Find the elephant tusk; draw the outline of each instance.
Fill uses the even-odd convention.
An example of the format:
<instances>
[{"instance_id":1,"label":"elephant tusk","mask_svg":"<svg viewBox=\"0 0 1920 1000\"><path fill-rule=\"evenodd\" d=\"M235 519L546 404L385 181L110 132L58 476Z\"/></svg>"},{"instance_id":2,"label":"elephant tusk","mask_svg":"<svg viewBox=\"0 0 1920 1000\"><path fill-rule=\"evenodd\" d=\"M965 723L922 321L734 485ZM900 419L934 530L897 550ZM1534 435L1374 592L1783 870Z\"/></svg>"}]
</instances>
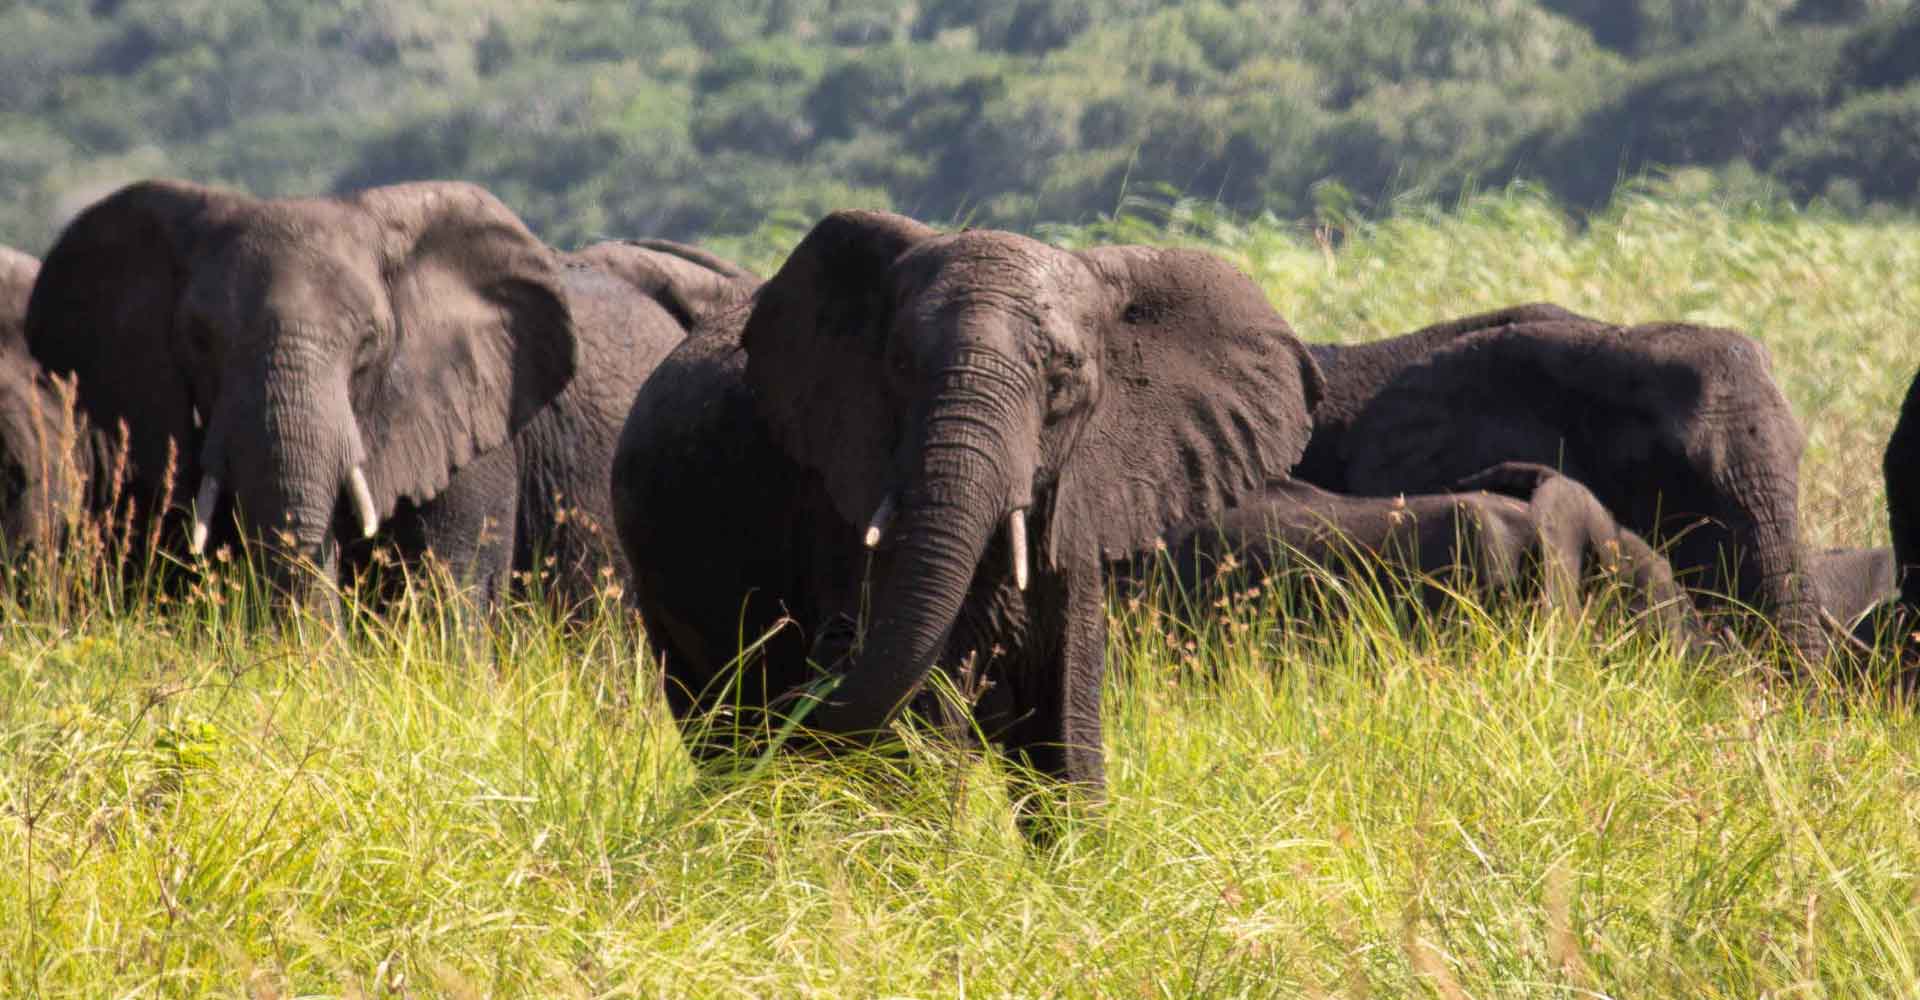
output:
<instances>
[{"instance_id":1,"label":"elephant tusk","mask_svg":"<svg viewBox=\"0 0 1920 1000\"><path fill-rule=\"evenodd\" d=\"M1017 589L1024 591L1027 587L1029 576L1029 568L1026 523L1026 512L1024 508L1012 511L1009 516L1007 527L1015 580Z\"/></svg>"},{"instance_id":2,"label":"elephant tusk","mask_svg":"<svg viewBox=\"0 0 1920 1000\"><path fill-rule=\"evenodd\" d=\"M219 498L221 488L218 478L211 474L203 475L200 489L194 502L193 521L189 541L189 550L192 555L199 556L204 550L210 532L211 520Z\"/></svg>"},{"instance_id":3,"label":"elephant tusk","mask_svg":"<svg viewBox=\"0 0 1920 1000\"><path fill-rule=\"evenodd\" d=\"M863 538L864 547L870 550L877 548L895 516L896 504L895 495L890 493L883 500L870 519Z\"/></svg>"},{"instance_id":4,"label":"elephant tusk","mask_svg":"<svg viewBox=\"0 0 1920 1000\"><path fill-rule=\"evenodd\" d=\"M363 537L372 538L379 530L379 517L362 466L355 464L349 472L349 485L362 528Z\"/></svg>"}]
</instances>

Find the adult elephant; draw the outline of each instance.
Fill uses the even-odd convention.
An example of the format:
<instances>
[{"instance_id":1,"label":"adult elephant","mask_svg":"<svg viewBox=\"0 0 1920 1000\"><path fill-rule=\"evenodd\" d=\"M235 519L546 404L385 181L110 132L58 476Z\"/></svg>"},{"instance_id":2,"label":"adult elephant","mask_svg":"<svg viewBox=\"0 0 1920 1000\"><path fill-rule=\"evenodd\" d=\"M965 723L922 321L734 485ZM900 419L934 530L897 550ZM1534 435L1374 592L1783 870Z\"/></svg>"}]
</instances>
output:
<instances>
[{"instance_id":1,"label":"adult elephant","mask_svg":"<svg viewBox=\"0 0 1920 1000\"><path fill-rule=\"evenodd\" d=\"M1732 596L1768 615L1791 646L1812 656L1826 649L1808 561L1797 527L1798 475L1804 436L1772 374L1765 347L1736 331L1686 324L1610 325L1544 303L1462 318L1382 341L1352 346L1312 346L1328 389L1299 477L1330 490L1369 495L1436 492L1482 468L1513 460L1553 466L1585 484L1627 529L1664 546L1682 582L1698 591Z\"/></svg>"},{"instance_id":2,"label":"adult elephant","mask_svg":"<svg viewBox=\"0 0 1920 1000\"><path fill-rule=\"evenodd\" d=\"M1883 472L1899 603L1920 612L1920 373L1916 373L1905 398L1883 457Z\"/></svg>"},{"instance_id":3,"label":"adult elephant","mask_svg":"<svg viewBox=\"0 0 1920 1000\"><path fill-rule=\"evenodd\" d=\"M238 539L237 509L265 555L270 581L306 597L342 568L367 558L354 539L377 536L411 559L431 550L485 602L497 597L513 570L555 564L551 592L568 601L593 588L598 567L625 568L610 535L606 472L626 409L640 382L683 335L672 315L627 282L581 261L570 266L487 191L463 183L408 183L329 198L269 200L171 180L132 184L86 210L66 228L48 256L27 312L27 344L50 371L77 376L80 406L97 427L126 426L130 494L169 546L193 551Z\"/></svg>"},{"instance_id":4,"label":"adult elephant","mask_svg":"<svg viewBox=\"0 0 1920 1000\"><path fill-rule=\"evenodd\" d=\"M0 542L9 556L47 547L56 541L79 503L93 453L82 426L74 422L69 398L46 374L27 351L24 329L28 300L40 266L38 259L10 248L0 247Z\"/></svg>"},{"instance_id":5,"label":"adult elephant","mask_svg":"<svg viewBox=\"0 0 1920 1000\"><path fill-rule=\"evenodd\" d=\"M664 308L681 327L689 330L708 314L744 299L764 280L754 272L699 248L664 239L608 240L570 253L569 261L601 270L629 284Z\"/></svg>"},{"instance_id":6,"label":"adult elephant","mask_svg":"<svg viewBox=\"0 0 1920 1000\"><path fill-rule=\"evenodd\" d=\"M1900 682L1910 690L1920 685L1920 373L1915 373L1883 455L1883 473L1891 537L1891 597L1861 616L1855 625L1849 651L1858 654L1877 648L1890 650L1898 666ZM1881 585L1876 568L1875 586ZM1855 665L1865 661L1856 655Z\"/></svg>"},{"instance_id":7,"label":"adult elephant","mask_svg":"<svg viewBox=\"0 0 1920 1000\"><path fill-rule=\"evenodd\" d=\"M698 755L757 739L777 717L810 706L804 723L815 732L863 739L884 728L938 665L980 697L973 711L981 731L1040 772L1097 789L1102 783L1100 702L1105 629L1102 559L1134 551L1171 525L1225 510L1292 466L1304 448L1319 378L1310 357L1253 282L1216 258L1193 252L1118 246L1071 253L1010 233L978 230L946 235L898 215L841 211L819 222L751 302L702 327L664 362L636 399L613 468L617 526L636 571L636 602L666 669L667 697ZM796 696L804 684L825 700Z\"/></svg>"}]
</instances>

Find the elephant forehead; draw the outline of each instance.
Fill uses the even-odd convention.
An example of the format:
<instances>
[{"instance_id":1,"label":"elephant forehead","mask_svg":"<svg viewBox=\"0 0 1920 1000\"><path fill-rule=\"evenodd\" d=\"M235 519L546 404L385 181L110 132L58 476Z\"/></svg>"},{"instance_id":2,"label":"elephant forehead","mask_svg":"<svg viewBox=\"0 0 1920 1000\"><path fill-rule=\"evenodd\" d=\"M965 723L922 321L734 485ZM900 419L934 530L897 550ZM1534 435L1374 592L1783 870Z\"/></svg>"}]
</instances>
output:
<instances>
[{"instance_id":1,"label":"elephant forehead","mask_svg":"<svg viewBox=\"0 0 1920 1000\"><path fill-rule=\"evenodd\" d=\"M1076 279L1077 263L1071 254L1019 234L996 231L969 231L931 239L913 247L900 257L893 270L894 289L909 296L927 295L938 298L1033 301L1066 291L1062 284Z\"/></svg>"},{"instance_id":2,"label":"elephant forehead","mask_svg":"<svg viewBox=\"0 0 1920 1000\"><path fill-rule=\"evenodd\" d=\"M1762 343L1736 330L1682 323L1661 323L1628 328L1621 334L1654 358L1693 368L1710 380L1757 377L1770 379L1772 366L1771 354Z\"/></svg>"},{"instance_id":3,"label":"elephant forehead","mask_svg":"<svg viewBox=\"0 0 1920 1000\"><path fill-rule=\"evenodd\" d=\"M384 284L377 259L369 252L358 252L337 233L322 233L308 226L290 225L285 220L233 229L202 248L204 253L188 295L191 306L210 314L226 307L249 311L263 309L311 321L321 317L304 315L312 310L363 315L382 309Z\"/></svg>"}]
</instances>

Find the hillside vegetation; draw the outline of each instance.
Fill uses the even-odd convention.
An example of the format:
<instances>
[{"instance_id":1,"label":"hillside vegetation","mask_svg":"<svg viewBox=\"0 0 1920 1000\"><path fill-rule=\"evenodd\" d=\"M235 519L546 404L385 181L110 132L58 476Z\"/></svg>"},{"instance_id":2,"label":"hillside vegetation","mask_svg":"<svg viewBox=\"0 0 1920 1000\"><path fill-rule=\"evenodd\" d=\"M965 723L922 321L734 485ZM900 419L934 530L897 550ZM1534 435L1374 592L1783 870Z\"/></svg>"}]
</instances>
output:
<instances>
[{"instance_id":1,"label":"hillside vegetation","mask_svg":"<svg viewBox=\"0 0 1920 1000\"><path fill-rule=\"evenodd\" d=\"M1194 0L923 0L579 0L525 4L500 0L20 0L0 6L0 241L39 253L76 208L134 176L177 175L272 195L316 193L413 178L464 177L495 189L550 241L571 246L600 235L738 235L776 212L809 219L834 206L888 206L920 217L1016 227L1111 214L1128 193L1169 186L1243 215L1385 214L1396 199L1451 201L1462 189L1532 177L1578 209L1602 205L1620 178L1657 165L1706 165L1737 186L1829 201L1846 212L1920 203L1920 12L1905 0Z\"/></svg>"},{"instance_id":2,"label":"hillside vegetation","mask_svg":"<svg viewBox=\"0 0 1920 1000\"><path fill-rule=\"evenodd\" d=\"M1036 849L1017 833L1000 765L916 740L904 756L828 763L781 759L703 778L680 749L639 632L614 602L572 631L524 608L497 621L477 650L433 613L353 622L345 638L310 621L259 628L244 576L222 565L189 601L119 608L79 575L51 574L8 600L0 624L0 991L8 996L779 996L1882 997L1920 993L1920 721L1909 702L1831 684L1784 688L1744 654L1689 663L1601 611L1585 622L1469 608L1441 623L1414 622L1362 589L1339 625L1303 628L1262 593L1221 626L1194 630L1150 605L1115 605L1107 696L1111 798L1101 815L1063 820L1056 842ZM1911 337L1920 308L1920 225L1727 205L1679 186L1626 192L1581 228L1541 195L1515 191L1319 234L1177 201L1046 234L1065 244L1114 239L1207 246L1246 267L1308 339L1365 338L1477 306L1540 297L1622 319L1684 317L1740 326L1764 341L1812 441L1805 471L1806 520L1817 542L1869 545L1884 538L1878 453L1915 362ZM733 248L768 269L794 234L776 222Z\"/></svg>"}]
</instances>

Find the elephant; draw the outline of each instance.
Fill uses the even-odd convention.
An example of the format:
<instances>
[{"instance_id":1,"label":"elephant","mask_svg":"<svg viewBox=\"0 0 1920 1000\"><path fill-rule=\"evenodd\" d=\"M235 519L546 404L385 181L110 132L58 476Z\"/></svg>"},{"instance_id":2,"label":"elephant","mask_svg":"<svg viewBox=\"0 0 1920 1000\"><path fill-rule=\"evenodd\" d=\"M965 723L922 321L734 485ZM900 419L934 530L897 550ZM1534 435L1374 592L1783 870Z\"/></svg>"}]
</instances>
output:
<instances>
[{"instance_id":1,"label":"elephant","mask_svg":"<svg viewBox=\"0 0 1920 1000\"><path fill-rule=\"evenodd\" d=\"M1904 400L1883 456L1883 473L1899 604L1909 609L1920 610L1920 373L1916 373Z\"/></svg>"},{"instance_id":2,"label":"elephant","mask_svg":"<svg viewBox=\"0 0 1920 1000\"><path fill-rule=\"evenodd\" d=\"M11 349L25 346L24 321L27 302L41 263L30 255L9 247L0 246L0 348Z\"/></svg>"},{"instance_id":3,"label":"elephant","mask_svg":"<svg viewBox=\"0 0 1920 1000\"><path fill-rule=\"evenodd\" d=\"M969 701L976 731L1077 800L1097 800L1103 785L1101 698L1106 623L1103 563L1141 548L1169 526L1229 509L1293 466L1304 450L1320 378L1311 358L1252 280L1203 252L1113 246L1071 252L1004 231L941 232L899 215L844 210L821 219L749 303L711 317L665 360L634 401L613 465L615 523L635 573L634 601L665 671L666 698L696 756L707 759L764 744L772 726L804 723L817 749L872 742L907 703L956 728L957 700L930 695L925 683L937 666Z\"/></svg>"},{"instance_id":4,"label":"elephant","mask_svg":"<svg viewBox=\"0 0 1920 1000\"><path fill-rule=\"evenodd\" d=\"M1810 553L1809 564L1814 588L1822 614L1833 623L1849 628L1872 609L1894 598L1898 594L1893 550L1889 545L1871 548L1831 548Z\"/></svg>"},{"instance_id":5,"label":"elephant","mask_svg":"<svg viewBox=\"0 0 1920 1000\"><path fill-rule=\"evenodd\" d=\"M25 344L24 323L28 300L41 263L36 258L10 248L0 247L0 542L10 556L50 548L62 535L70 514L79 509L81 489L92 464L92 451L82 424L75 421L69 399L30 355Z\"/></svg>"},{"instance_id":6,"label":"elephant","mask_svg":"<svg viewBox=\"0 0 1920 1000\"><path fill-rule=\"evenodd\" d=\"M641 382L685 334L680 322L654 298L591 259L571 260L538 240L512 211L478 186L454 182L413 182L322 198L264 199L181 181L153 180L127 186L81 212L57 238L34 289L25 322L28 347L48 371L76 377L80 408L95 427L126 426L129 493L162 546L187 555L244 539L260 554L275 592L305 601L377 559L372 543L393 548L408 562L435 555L484 607L498 601L512 574L552 570L545 592L568 604L604 585L600 574L630 575L612 535L606 472L628 407Z\"/></svg>"},{"instance_id":7,"label":"elephant","mask_svg":"<svg viewBox=\"0 0 1920 1000\"><path fill-rule=\"evenodd\" d=\"M1865 598L1885 588L1891 595L1852 621L1835 615L1838 626L1852 625L1851 642L1844 647L1851 655L1852 665L1859 666L1866 652L1876 649L1890 650L1897 665L1899 683L1911 693L1920 686L1920 373L1915 373L1883 455L1882 466L1891 539L1890 551L1884 569L1892 579L1881 578L1882 564L1863 553L1843 562L1868 563L1867 572L1844 576L1856 584L1864 574L1867 583L1858 590L1842 591ZM1875 554L1884 550L1870 549L1863 552Z\"/></svg>"},{"instance_id":8,"label":"elephant","mask_svg":"<svg viewBox=\"0 0 1920 1000\"><path fill-rule=\"evenodd\" d=\"M1692 651L1703 647L1705 633L1665 559L1639 536L1621 527L1584 485L1543 465L1507 462L1471 476L1448 492L1384 497L1340 495L1292 478L1274 481L1250 503L1169 533L1166 551L1134 558L1121 585L1136 586L1151 581L1164 566L1195 609L1215 606L1202 598L1217 578L1231 586L1284 576L1288 567L1311 567L1343 578L1375 579L1412 590L1433 611L1463 592L1490 601L1537 593L1552 608L1576 607L1585 584L1610 581L1625 589L1629 610L1654 624L1676 647Z\"/></svg>"},{"instance_id":9,"label":"elephant","mask_svg":"<svg viewBox=\"0 0 1920 1000\"><path fill-rule=\"evenodd\" d=\"M746 298L763 280L750 270L696 247L663 239L605 240L568 254L569 261L596 268L625 281L665 309L684 330L691 330L705 315Z\"/></svg>"},{"instance_id":10,"label":"elephant","mask_svg":"<svg viewBox=\"0 0 1920 1000\"><path fill-rule=\"evenodd\" d=\"M1765 346L1733 330L1677 323L1617 327L1543 303L1462 318L1386 340L1352 346L1312 345L1328 386L1298 478L1336 492L1378 496L1437 492L1476 470L1513 460L1556 467L1586 485L1625 528L1664 548L1681 581L1701 595L1727 595L1768 615L1792 649L1815 658L1826 649L1806 551L1798 535L1798 474L1805 436L1773 378Z\"/></svg>"}]
</instances>

